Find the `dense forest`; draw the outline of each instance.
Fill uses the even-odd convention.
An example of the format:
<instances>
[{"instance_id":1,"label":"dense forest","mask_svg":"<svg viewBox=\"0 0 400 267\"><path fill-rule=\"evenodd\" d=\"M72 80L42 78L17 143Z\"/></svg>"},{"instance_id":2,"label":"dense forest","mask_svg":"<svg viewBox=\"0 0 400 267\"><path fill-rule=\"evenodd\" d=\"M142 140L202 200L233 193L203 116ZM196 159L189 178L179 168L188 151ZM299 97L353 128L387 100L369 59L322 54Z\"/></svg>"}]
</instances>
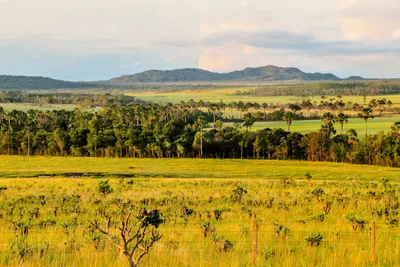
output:
<instances>
[{"instance_id":1,"label":"dense forest","mask_svg":"<svg viewBox=\"0 0 400 267\"><path fill-rule=\"evenodd\" d=\"M167 105L148 104L144 105L137 104L129 106L118 106L106 107L98 112L91 112L78 109L71 111L45 111L31 110L27 112L17 111L6 112L0 108L0 154L16 155L80 156L107 157L196 157L219 158L258 158L345 162L394 166L400 166L400 123L396 123L388 133L380 133L360 138L354 130L336 135L335 124L342 124L341 119L328 112L321 116L321 130L305 135L280 129L266 129L252 133L250 129L255 121L253 117L244 115L242 123L237 123L232 127L224 127L223 122L219 120L215 121L214 126L210 128L203 111L196 108L186 110ZM368 119L372 117L370 108L365 108L359 115L367 125ZM288 125L292 118L287 116Z\"/></svg>"},{"instance_id":2,"label":"dense forest","mask_svg":"<svg viewBox=\"0 0 400 267\"><path fill-rule=\"evenodd\" d=\"M299 84L264 85L258 87L247 91L241 91L239 90L235 93L239 95L264 96L282 96L286 95L293 96L319 96L323 95L330 96L335 96L339 95L346 96L350 96L354 95L361 96L374 96L381 95L400 94L400 80L372 80L370 81L352 81L330 82L303 83Z\"/></svg>"},{"instance_id":3,"label":"dense forest","mask_svg":"<svg viewBox=\"0 0 400 267\"><path fill-rule=\"evenodd\" d=\"M122 94L115 94L96 92L98 93L58 92L57 93L51 92L44 92L10 91L0 91L0 103L17 103L40 104L44 105L61 104L73 104L88 107L100 107L116 105L126 105L138 103L144 103L144 101L138 100L134 96L130 96Z\"/></svg>"}]
</instances>

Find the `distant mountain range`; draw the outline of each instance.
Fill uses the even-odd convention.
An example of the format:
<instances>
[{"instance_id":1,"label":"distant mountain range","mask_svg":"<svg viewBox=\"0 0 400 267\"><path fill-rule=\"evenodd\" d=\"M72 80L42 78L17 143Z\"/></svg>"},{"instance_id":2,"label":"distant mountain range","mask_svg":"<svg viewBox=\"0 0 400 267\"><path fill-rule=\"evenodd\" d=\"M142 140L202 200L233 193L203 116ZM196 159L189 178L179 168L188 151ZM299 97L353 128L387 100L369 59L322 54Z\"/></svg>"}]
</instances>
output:
<instances>
[{"instance_id":1,"label":"distant mountain range","mask_svg":"<svg viewBox=\"0 0 400 267\"><path fill-rule=\"evenodd\" d=\"M268 66L253 68L247 68L243 70L226 73L217 73L199 69L182 69L162 71L160 70L151 70L131 75L126 75L116 78L110 80L110 82L121 83L129 83L168 82L181 82L204 81L283 81L292 80L311 81L322 80L320 81L329 80L329 81L336 80L342 80L335 75L328 73L329 74L317 73L306 73L296 68L283 68L270 65Z\"/></svg>"},{"instance_id":2,"label":"distant mountain range","mask_svg":"<svg viewBox=\"0 0 400 267\"><path fill-rule=\"evenodd\" d=\"M286 81L292 80L305 81L338 81L343 80L331 73L307 73L295 68L286 68L269 65L269 66L254 68L247 68L243 70L226 73L217 73L199 69L190 68L186 69L168 70L164 71L160 70L151 70L131 75L126 75L105 81L81 82L74 82L58 80L44 77L15 76L5 75L0 75L0 89L15 89L19 90L24 89L58 89L79 88L124 87L132 85L151 83L179 83L225 81L236 82L241 82L246 81L253 82ZM363 80L363 78L358 76L352 76L344 80Z\"/></svg>"},{"instance_id":3,"label":"distant mountain range","mask_svg":"<svg viewBox=\"0 0 400 267\"><path fill-rule=\"evenodd\" d=\"M0 90L6 90L13 89L17 90L34 89L67 89L80 88L95 87L95 84L84 82L72 82L53 79L45 77L22 76L0 75Z\"/></svg>"}]
</instances>

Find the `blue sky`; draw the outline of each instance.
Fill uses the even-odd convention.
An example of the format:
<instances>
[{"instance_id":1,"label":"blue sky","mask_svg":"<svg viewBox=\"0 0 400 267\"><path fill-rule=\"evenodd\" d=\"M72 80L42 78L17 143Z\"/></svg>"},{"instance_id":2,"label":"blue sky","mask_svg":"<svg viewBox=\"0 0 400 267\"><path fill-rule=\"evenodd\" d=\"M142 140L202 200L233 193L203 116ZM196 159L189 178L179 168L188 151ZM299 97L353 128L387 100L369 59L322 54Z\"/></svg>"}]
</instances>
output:
<instances>
[{"instance_id":1,"label":"blue sky","mask_svg":"<svg viewBox=\"0 0 400 267\"><path fill-rule=\"evenodd\" d=\"M400 77L400 6L397 0L209 0L28 0L0 0L0 74L29 75L38 75L70 80L100 80L150 69L169 69L189 67L201 68L221 72L272 64L280 66L293 66L309 72L331 72L343 77L354 75L383 78Z\"/></svg>"}]
</instances>

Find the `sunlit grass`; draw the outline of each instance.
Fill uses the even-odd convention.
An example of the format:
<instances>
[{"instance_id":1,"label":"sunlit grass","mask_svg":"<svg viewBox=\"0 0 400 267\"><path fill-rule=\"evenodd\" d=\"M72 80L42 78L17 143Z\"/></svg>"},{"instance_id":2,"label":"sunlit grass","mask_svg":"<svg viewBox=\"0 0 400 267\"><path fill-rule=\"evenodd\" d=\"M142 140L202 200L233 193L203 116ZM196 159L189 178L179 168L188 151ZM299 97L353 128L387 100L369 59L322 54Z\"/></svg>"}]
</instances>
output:
<instances>
[{"instance_id":1,"label":"sunlit grass","mask_svg":"<svg viewBox=\"0 0 400 267\"><path fill-rule=\"evenodd\" d=\"M340 163L313 162L301 161L257 160L235 160L227 159L223 160L209 159L138 159L96 158L52 157L0 156L0 177L14 177L61 176L68 174L74 178L78 177L82 174L99 173L100 178L102 174L106 177L117 177L124 175L135 177L164 178L215 178L238 179L278 179L283 177L304 178L305 173L310 172L315 179L328 180L350 180L355 178L365 180L375 179L377 175L383 175L388 178L397 179L400 175L400 169L377 166L355 165Z\"/></svg>"}]
</instances>

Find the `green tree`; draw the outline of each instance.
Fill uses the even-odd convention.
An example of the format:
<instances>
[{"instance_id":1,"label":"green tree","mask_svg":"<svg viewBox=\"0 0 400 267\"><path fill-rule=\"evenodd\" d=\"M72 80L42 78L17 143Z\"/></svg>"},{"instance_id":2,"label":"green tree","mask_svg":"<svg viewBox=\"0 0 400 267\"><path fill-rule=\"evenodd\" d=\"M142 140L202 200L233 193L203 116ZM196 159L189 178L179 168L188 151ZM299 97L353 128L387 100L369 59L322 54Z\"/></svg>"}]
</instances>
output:
<instances>
[{"instance_id":1,"label":"green tree","mask_svg":"<svg viewBox=\"0 0 400 267\"><path fill-rule=\"evenodd\" d=\"M367 139L368 135L368 121L369 119L373 119L375 117L372 115L373 111L372 108L368 107L369 108L363 108L362 113L358 113L358 117L364 120L365 122L365 136Z\"/></svg>"},{"instance_id":2,"label":"green tree","mask_svg":"<svg viewBox=\"0 0 400 267\"><path fill-rule=\"evenodd\" d=\"M330 137L332 133L335 134L336 132L336 130L334 128L334 123L336 122L335 117L332 113L328 112L325 112L321 118L323 124L322 128L326 130L327 132L327 138L331 138Z\"/></svg>"},{"instance_id":3,"label":"green tree","mask_svg":"<svg viewBox=\"0 0 400 267\"><path fill-rule=\"evenodd\" d=\"M290 127L292 123L292 122L295 118L296 117L295 113L288 111L286 112L285 112L282 118L282 119L286 121L288 128L289 133L290 131Z\"/></svg>"},{"instance_id":4,"label":"green tree","mask_svg":"<svg viewBox=\"0 0 400 267\"><path fill-rule=\"evenodd\" d=\"M341 127L341 134L343 134L343 127L344 123L348 123L348 116L341 112L342 113L339 113L336 117L336 121L338 121L340 123Z\"/></svg>"},{"instance_id":5,"label":"green tree","mask_svg":"<svg viewBox=\"0 0 400 267\"><path fill-rule=\"evenodd\" d=\"M200 134L199 133L200 145L200 157L203 157L203 129L209 125L204 117L205 116L199 116L194 126L198 130Z\"/></svg>"}]
</instances>

